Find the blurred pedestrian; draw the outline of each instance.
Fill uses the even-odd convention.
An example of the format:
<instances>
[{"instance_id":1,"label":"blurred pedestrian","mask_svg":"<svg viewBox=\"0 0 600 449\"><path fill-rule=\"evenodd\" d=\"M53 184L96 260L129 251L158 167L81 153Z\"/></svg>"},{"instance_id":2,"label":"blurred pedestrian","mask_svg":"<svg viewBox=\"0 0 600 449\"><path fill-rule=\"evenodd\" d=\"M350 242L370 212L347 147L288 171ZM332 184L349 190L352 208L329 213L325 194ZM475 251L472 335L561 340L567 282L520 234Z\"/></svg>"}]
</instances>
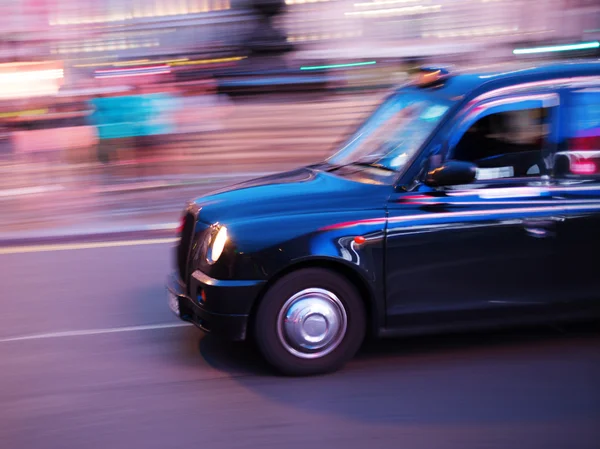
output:
<instances>
[{"instance_id":1,"label":"blurred pedestrian","mask_svg":"<svg viewBox=\"0 0 600 449\"><path fill-rule=\"evenodd\" d=\"M118 160L118 142L128 136L127 126L131 112L131 104L128 104L128 97L122 95L111 93L103 93L92 99L90 102L93 111L89 116L89 120L92 125L96 126L99 140L98 142L97 157L99 162L106 164Z\"/></svg>"},{"instance_id":2,"label":"blurred pedestrian","mask_svg":"<svg viewBox=\"0 0 600 449\"><path fill-rule=\"evenodd\" d=\"M136 93L135 106L137 110L137 118L133 141L134 145L134 156L138 175L142 176L148 173L146 165L150 164L151 159L159 155L167 146L171 136L175 131L175 111L179 108L177 97L173 88L167 85L154 84L140 88Z\"/></svg>"}]
</instances>

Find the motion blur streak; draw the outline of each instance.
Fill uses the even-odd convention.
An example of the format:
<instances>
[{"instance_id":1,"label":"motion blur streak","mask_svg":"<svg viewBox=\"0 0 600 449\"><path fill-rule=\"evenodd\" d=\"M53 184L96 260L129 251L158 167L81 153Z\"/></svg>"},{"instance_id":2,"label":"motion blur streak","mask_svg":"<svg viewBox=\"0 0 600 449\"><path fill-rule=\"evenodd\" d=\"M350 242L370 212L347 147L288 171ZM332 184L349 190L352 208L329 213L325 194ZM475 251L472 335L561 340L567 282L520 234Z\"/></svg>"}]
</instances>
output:
<instances>
[{"instance_id":1,"label":"motion blur streak","mask_svg":"<svg viewBox=\"0 0 600 449\"><path fill-rule=\"evenodd\" d=\"M22 336L12 337L0 339L0 343L5 343L30 340L36 340L54 338L60 338L82 336L89 336L116 333L163 329L192 326L188 323L167 323L163 324L120 327L120 328L95 329L57 332Z\"/></svg>"},{"instance_id":2,"label":"motion blur streak","mask_svg":"<svg viewBox=\"0 0 600 449\"><path fill-rule=\"evenodd\" d=\"M153 245L158 244L173 243L178 239L172 238L162 238L160 239L132 240L126 241L99 242L87 243L63 244L34 245L30 246L23 246L0 248L0 254L7 254L30 253L40 252L59 251L85 249L103 248L127 246Z\"/></svg>"},{"instance_id":3,"label":"motion blur streak","mask_svg":"<svg viewBox=\"0 0 600 449\"><path fill-rule=\"evenodd\" d=\"M559 52L576 50L593 49L600 47L600 42L590 42L575 44L560 45L531 48L516 49L512 52L517 55L522 54L544 53L549 52Z\"/></svg>"},{"instance_id":4,"label":"motion blur streak","mask_svg":"<svg viewBox=\"0 0 600 449\"><path fill-rule=\"evenodd\" d=\"M321 66L310 66L302 67L299 69L304 70L318 70L334 68L359 67L358 66L372 65L376 64L376 61L369 61L365 62L361 62L344 64L329 65Z\"/></svg>"}]
</instances>

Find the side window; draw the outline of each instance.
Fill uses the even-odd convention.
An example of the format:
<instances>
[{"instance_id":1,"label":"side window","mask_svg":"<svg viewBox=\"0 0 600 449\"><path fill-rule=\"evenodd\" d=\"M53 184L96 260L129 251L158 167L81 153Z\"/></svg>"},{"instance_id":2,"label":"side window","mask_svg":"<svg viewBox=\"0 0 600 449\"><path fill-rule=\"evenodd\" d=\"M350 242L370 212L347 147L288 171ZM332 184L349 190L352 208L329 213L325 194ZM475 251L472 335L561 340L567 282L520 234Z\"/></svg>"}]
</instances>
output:
<instances>
[{"instance_id":1,"label":"side window","mask_svg":"<svg viewBox=\"0 0 600 449\"><path fill-rule=\"evenodd\" d=\"M561 145L561 151L557 153L555 161L555 174L560 177L600 176L600 88L589 88L570 92L567 99L565 115L566 123L564 141Z\"/></svg>"},{"instance_id":2,"label":"side window","mask_svg":"<svg viewBox=\"0 0 600 449\"><path fill-rule=\"evenodd\" d=\"M478 167L477 179L489 179L535 177L545 173L544 152L547 142L549 127L550 108L544 107L527 109L507 110L483 116L470 126L454 148L452 159L475 163Z\"/></svg>"}]
</instances>

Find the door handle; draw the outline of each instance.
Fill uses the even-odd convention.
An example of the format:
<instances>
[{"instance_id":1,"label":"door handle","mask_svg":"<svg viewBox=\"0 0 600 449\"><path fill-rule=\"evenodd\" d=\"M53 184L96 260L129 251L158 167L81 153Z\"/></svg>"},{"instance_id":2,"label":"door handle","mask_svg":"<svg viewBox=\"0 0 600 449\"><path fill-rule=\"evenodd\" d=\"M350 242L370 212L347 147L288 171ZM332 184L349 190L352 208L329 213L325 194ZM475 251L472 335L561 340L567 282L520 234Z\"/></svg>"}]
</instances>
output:
<instances>
[{"instance_id":1,"label":"door handle","mask_svg":"<svg viewBox=\"0 0 600 449\"><path fill-rule=\"evenodd\" d=\"M530 237L539 238L543 238L552 237L556 235L555 231L556 227L556 220L543 219L539 220L525 220L524 225L525 230Z\"/></svg>"}]
</instances>

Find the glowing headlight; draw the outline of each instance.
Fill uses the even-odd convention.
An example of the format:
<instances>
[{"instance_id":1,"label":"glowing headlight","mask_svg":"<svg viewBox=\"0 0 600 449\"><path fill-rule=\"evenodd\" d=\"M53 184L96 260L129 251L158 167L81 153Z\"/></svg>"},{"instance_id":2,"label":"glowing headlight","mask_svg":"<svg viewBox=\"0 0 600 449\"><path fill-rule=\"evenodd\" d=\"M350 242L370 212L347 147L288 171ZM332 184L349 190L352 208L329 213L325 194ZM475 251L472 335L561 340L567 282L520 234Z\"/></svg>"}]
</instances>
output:
<instances>
[{"instance_id":1,"label":"glowing headlight","mask_svg":"<svg viewBox=\"0 0 600 449\"><path fill-rule=\"evenodd\" d=\"M218 260L221 255L223 251L228 238L227 233L227 228L223 226L219 230L213 240L211 245L209 247L207 254L207 260L210 264L214 264Z\"/></svg>"}]
</instances>

